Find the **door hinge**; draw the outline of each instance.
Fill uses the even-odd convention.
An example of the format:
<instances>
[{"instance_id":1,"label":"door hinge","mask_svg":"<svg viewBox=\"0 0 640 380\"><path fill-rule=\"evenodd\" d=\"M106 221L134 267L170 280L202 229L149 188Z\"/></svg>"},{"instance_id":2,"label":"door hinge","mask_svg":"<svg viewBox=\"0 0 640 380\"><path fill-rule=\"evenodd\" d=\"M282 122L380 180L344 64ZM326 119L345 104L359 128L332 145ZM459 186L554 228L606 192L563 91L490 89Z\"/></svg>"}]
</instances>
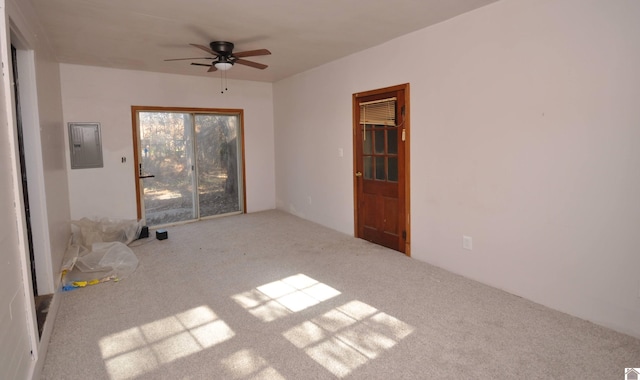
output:
<instances>
[{"instance_id":1,"label":"door hinge","mask_svg":"<svg viewBox=\"0 0 640 380\"><path fill-rule=\"evenodd\" d=\"M403 142L405 141L406 137L406 133L404 127L402 130L402 134L401 138Z\"/></svg>"},{"instance_id":2,"label":"door hinge","mask_svg":"<svg viewBox=\"0 0 640 380\"><path fill-rule=\"evenodd\" d=\"M403 230L402 233L402 238L405 242L406 241L406 237L407 235L406 230Z\"/></svg>"}]
</instances>

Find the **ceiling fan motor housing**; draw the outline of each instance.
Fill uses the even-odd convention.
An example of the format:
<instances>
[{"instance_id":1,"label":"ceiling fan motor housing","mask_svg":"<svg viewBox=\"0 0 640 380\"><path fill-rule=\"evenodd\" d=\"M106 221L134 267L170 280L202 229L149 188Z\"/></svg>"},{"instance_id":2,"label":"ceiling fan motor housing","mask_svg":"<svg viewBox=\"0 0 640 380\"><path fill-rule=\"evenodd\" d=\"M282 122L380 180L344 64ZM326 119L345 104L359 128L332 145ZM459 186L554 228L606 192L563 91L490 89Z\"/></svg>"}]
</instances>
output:
<instances>
[{"instance_id":1,"label":"ceiling fan motor housing","mask_svg":"<svg viewBox=\"0 0 640 380\"><path fill-rule=\"evenodd\" d=\"M218 53L219 55L227 57L231 55L234 47L234 44L230 42L222 41L215 41L210 43L210 49Z\"/></svg>"}]
</instances>

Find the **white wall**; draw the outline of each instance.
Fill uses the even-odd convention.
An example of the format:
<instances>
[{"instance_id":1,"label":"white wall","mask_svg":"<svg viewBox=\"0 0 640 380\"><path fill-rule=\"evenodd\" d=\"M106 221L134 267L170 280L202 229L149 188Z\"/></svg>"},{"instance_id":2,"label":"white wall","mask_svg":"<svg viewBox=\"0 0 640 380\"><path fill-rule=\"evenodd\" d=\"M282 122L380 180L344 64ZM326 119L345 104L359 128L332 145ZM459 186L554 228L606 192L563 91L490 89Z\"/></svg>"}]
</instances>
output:
<instances>
[{"instance_id":1,"label":"white wall","mask_svg":"<svg viewBox=\"0 0 640 380\"><path fill-rule=\"evenodd\" d=\"M411 190L412 256L540 303L640 338L640 257L636 240L640 223L640 106L640 2L633 0L504 0L274 84L276 155L276 206L352 235L353 231L353 187L351 94L406 82L411 84ZM473 237L473 252L461 249L462 234ZM345 158L337 158L337 148L344 148Z\"/></svg>"},{"instance_id":2,"label":"white wall","mask_svg":"<svg viewBox=\"0 0 640 380\"><path fill-rule=\"evenodd\" d=\"M131 105L146 106L220 108L244 109L244 116L247 212L252 212L275 208L272 84L268 83L241 81L228 81L229 92L220 94L220 77L207 78L62 64L61 71L64 116L65 122L101 122L104 168L70 170L70 164L67 159L72 220L87 217L136 218L135 180L131 110ZM121 157L128 158L124 165L121 161Z\"/></svg>"}]
</instances>

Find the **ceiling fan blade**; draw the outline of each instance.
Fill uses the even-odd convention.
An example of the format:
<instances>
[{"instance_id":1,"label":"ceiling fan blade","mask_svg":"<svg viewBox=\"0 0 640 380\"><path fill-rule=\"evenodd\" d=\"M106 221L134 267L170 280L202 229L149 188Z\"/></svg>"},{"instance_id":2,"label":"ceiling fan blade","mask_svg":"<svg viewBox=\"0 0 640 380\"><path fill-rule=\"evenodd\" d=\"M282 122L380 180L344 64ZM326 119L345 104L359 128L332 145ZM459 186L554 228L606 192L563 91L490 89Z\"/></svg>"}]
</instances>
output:
<instances>
[{"instance_id":1,"label":"ceiling fan blade","mask_svg":"<svg viewBox=\"0 0 640 380\"><path fill-rule=\"evenodd\" d=\"M234 62L236 63L248 66L262 70L268 67L268 65L266 65L259 63L242 59L238 59Z\"/></svg>"},{"instance_id":2,"label":"ceiling fan blade","mask_svg":"<svg viewBox=\"0 0 640 380\"><path fill-rule=\"evenodd\" d=\"M215 59L215 57L196 57L192 58L186 58L168 59L163 60L165 61L174 61L187 60L204 59Z\"/></svg>"},{"instance_id":3,"label":"ceiling fan blade","mask_svg":"<svg viewBox=\"0 0 640 380\"><path fill-rule=\"evenodd\" d=\"M192 64L190 65L203 66L209 67L209 70L206 72L212 72L217 71L217 67L216 69L215 65L211 64L193 63L190 63Z\"/></svg>"},{"instance_id":4,"label":"ceiling fan blade","mask_svg":"<svg viewBox=\"0 0 640 380\"><path fill-rule=\"evenodd\" d=\"M258 49L256 50L246 51L235 53L232 55L238 58L249 57L253 56L270 55L271 53L269 50L265 49Z\"/></svg>"},{"instance_id":5,"label":"ceiling fan blade","mask_svg":"<svg viewBox=\"0 0 640 380\"><path fill-rule=\"evenodd\" d=\"M203 45L195 44L190 44L190 45L200 49L209 53L217 57L219 54L207 47Z\"/></svg>"}]
</instances>

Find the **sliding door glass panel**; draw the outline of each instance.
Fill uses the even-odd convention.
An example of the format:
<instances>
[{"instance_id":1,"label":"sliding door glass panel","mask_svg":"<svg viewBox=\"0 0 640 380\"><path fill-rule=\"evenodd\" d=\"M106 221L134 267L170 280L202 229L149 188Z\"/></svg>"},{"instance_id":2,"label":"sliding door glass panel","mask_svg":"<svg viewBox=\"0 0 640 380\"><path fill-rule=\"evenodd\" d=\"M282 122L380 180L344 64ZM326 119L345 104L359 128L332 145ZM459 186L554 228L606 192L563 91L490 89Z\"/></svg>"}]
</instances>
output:
<instances>
[{"instance_id":1,"label":"sliding door glass panel","mask_svg":"<svg viewBox=\"0 0 640 380\"><path fill-rule=\"evenodd\" d=\"M240 199L242 192L240 176L241 163L239 161L240 153L239 119L238 115L208 114L195 114L195 120L198 184L199 212L201 217L213 216L241 211L241 204Z\"/></svg>"},{"instance_id":2,"label":"sliding door glass panel","mask_svg":"<svg viewBox=\"0 0 640 380\"><path fill-rule=\"evenodd\" d=\"M153 112L138 112L139 117L140 165L139 171L142 183L144 215L147 226L154 226L196 219L197 215L197 205L194 190L193 138L192 129L193 122L191 114L187 113Z\"/></svg>"}]
</instances>

